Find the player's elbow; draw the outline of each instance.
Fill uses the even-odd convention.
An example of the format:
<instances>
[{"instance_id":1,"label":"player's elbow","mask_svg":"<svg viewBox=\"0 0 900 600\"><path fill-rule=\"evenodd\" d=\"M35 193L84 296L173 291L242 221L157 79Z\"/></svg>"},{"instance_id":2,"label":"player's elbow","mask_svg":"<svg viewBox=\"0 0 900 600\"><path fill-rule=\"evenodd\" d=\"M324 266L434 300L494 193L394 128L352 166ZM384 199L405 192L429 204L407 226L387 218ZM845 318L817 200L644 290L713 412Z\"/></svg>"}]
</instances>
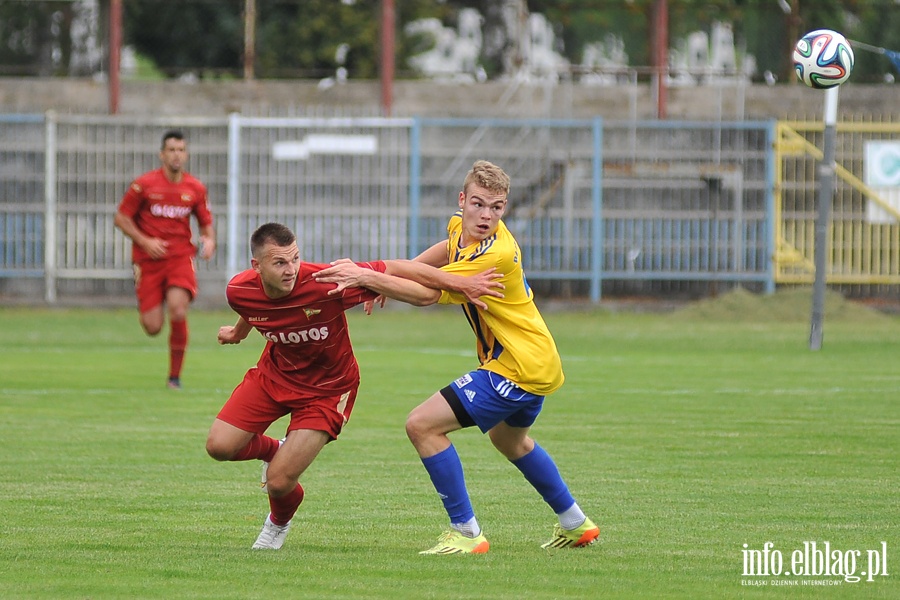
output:
<instances>
[{"instance_id":1,"label":"player's elbow","mask_svg":"<svg viewBox=\"0 0 900 600\"><path fill-rule=\"evenodd\" d=\"M439 300L441 295L439 291L433 290L428 290L414 298L410 303L417 307L421 307L433 305Z\"/></svg>"},{"instance_id":2,"label":"player's elbow","mask_svg":"<svg viewBox=\"0 0 900 600\"><path fill-rule=\"evenodd\" d=\"M409 303L417 307L421 307L430 306L436 302L426 299L421 299L417 298L410 301Z\"/></svg>"}]
</instances>

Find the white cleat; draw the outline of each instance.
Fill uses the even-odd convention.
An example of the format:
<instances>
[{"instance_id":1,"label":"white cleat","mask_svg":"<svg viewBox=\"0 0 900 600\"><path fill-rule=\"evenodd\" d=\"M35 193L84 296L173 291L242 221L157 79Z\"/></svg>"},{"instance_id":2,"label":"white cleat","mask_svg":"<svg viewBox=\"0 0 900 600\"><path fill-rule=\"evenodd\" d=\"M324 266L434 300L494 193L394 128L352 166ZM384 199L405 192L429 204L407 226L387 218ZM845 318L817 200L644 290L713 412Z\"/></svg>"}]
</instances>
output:
<instances>
[{"instance_id":1,"label":"white cleat","mask_svg":"<svg viewBox=\"0 0 900 600\"><path fill-rule=\"evenodd\" d=\"M252 547L252 549L259 549L278 550L283 546L286 536L290 528L290 522L283 526L278 526L271 521L271 515L268 515L265 521L262 529L258 537Z\"/></svg>"}]
</instances>

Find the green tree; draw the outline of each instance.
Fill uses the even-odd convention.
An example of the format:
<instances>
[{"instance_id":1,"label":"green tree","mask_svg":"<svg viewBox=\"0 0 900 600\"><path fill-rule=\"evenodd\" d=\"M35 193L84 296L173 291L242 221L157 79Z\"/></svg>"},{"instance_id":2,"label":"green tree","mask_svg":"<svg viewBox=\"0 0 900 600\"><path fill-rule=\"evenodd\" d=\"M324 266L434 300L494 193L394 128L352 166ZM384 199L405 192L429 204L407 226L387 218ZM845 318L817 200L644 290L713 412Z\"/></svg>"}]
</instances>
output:
<instances>
[{"instance_id":1,"label":"green tree","mask_svg":"<svg viewBox=\"0 0 900 600\"><path fill-rule=\"evenodd\" d=\"M257 72L260 77L321 77L333 74L337 66L336 53L341 43L349 46L344 65L356 78L373 78L377 76L379 28L378 2L357 2L350 4L328 0L312 0L302 3L258 0L258 25L256 38Z\"/></svg>"},{"instance_id":2,"label":"green tree","mask_svg":"<svg viewBox=\"0 0 900 600\"><path fill-rule=\"evenodd\" d=\"M381 0L358 0L347 2L332 0L307 0L303 2L280 0L258 0L257 61L258 72L261 77L320 77L332 75L338 66L344 66L352 78L370 79L379 77L381 35ZM428 0L395 0L395 61L398 72L402 71L411 50L411 42L404 37L402 28L404 24L419 18L430 17L447 18L452 10L445 4L436 4ZM336 56L338 48L346 44L347 50L343 64L339 65Z\"/></svg>"},{"instance_id":3,"label":"green tree","mask_svg":"<svg viewBox=\"0 0 900 600\"><path fill-rule=\"evenodd\" d=\"M792 77L790 54L797 37L815 28L831 28L871 45L900 51L900 11L892 0L668 0L670 46L694 30L708 31L715 20L733 23L737 48L755 57L759 71L775 71L783 82ZM325 77L343 65L351 78L376 78L380 68L381 0L257 0L256 75L261 78ZM225 74L240 77L243 69L245 0L123 0L124 40L171 77L191 70L204 76ZM652 17L655 0L527 0L527 10L544 14L554 26L565 56L573 64L580 63L585 45L615 34L623 40L632 67L648 66L651 62ZM72 2L61 0L4 0L0 2L0 73L23 75L70 75ZM477 8L484 17L485 51L481 59L490 77L502 74L502 64L496 41L504 3L494 0L395 0L395 60L397 77L412 76L406 65L410 55L423 49L402 33L404 26L415 19L434 17L453 28L461 8ZM858 49L854 81L877 81L895 69L885 56ZM341 66L335 55L343 43L348 50ZM101 6L108 8L110 0L101 0Z\"/></svg>"},{"instance_id":4,"label":"green tree","mask_svg":"<svg viewBox=\"0 0 900 600\"><path fill-rule=\"evenodd\" d=\"M380 56L381 0L256 0L255 73L260 78L306 77L315 78L331 75L339 65L336 56L339 45L346 44L348 48L343 66L352 78L377 78ZM244 0L130 0L125 3L125 41L156 62L160 69L173 75L189 70L204 72L227 72L239 77L243 66ZM395 50L398 69L402 69L409 52L408 42L402 34L402 23L427 16L447 17L452 11L446 4L423 0L395 0L396 23Z\"/></svg>"},{"instance_id":5,"label":"green tree","mask_svg":"<svg viewBox=\"0 0 900 600\"><path fill-rule=\"evenodd\" d=\"M141 54L151 58L162 71L174 76L186 71L213 72L218 73L231 71L236 73L240 70L243 47L243 0L190 1L150 0L130 0L123 3L124 42L133 46Z\"/></svg>"},{"instance_id":6,"label":"green tree","mask_svg":"<svg viewBox=\"0 0 900 600\"><path fill-rule=\"evenodd\" d=\"M691 32L700 30L709 32L713 23L719 21L733 24L736 48L755 57L759 72L770 70L783 80L792 77L791 51L796 41L789 39L795 30L800 35L810 30L824 27L840 30L846 26L860 7L872 3L861 0L785 0L786 5L793 9L787 14L775 0L668 0L668 36L670 48ZM544 13L551 21L561 24L568 58L573 62L579 62L584 44L601 40L607 33L614 33L622 38L632 66L646 66L651 64L652 17L656 0L633 0L628 3L609 0L529 0L529 10ZM894 0L875 0L879 3Z\"/></svg>"},{"instance_id":7,"label":"green tree","mask_svg":"<svg viewBox=\"0 0 900 600\"><path fill-rule=\"evenodd\" d=\"M895 6L889 6L881 2L874 3L860 2L859 24L851 33L852 38L870 46L882 48L894 54L898 63L900 63L900 10ZM876 53L858 46L854 48L855 62L853 81L883 81L887 75L900 80L900 64L896 64L890 60L889 55Z\"/></svg>"}]
</instances>

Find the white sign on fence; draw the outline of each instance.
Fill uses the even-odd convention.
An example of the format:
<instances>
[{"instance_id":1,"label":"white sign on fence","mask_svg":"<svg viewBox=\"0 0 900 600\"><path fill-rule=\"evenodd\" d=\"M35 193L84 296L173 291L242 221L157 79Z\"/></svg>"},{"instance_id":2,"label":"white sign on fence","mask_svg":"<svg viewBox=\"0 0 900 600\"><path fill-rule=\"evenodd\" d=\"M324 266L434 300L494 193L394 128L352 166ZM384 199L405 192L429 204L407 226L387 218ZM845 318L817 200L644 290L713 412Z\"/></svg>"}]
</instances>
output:
<instances>
[{"instance_id":1,"label":"white sign on fence","mask_svg":"<svg viewBox=\"0 0 900 600\"><path fill-rule=\"evenodd\" d=\"M867 141L865 145L864 164L864 182L894 209L900 212L900 142L890 141ZM894 223L897 219L876 202L869 199L866 204L866 214L867 222L874 223Z\"/></svg>"},{"instance_id":2,"label":"white sign on fence","mask_svg":"<svg viewBox=\"0 0 900 600\"><path fill-rule=\"evenodd\" d=\"M310 134L300 141L287 141L275 142L272 147L272 155L275 160L306 160L311 154L354 155L373 155L377 153L378 146L376 137L371 135L317 134Z\"/></svg>"}]
</instances>

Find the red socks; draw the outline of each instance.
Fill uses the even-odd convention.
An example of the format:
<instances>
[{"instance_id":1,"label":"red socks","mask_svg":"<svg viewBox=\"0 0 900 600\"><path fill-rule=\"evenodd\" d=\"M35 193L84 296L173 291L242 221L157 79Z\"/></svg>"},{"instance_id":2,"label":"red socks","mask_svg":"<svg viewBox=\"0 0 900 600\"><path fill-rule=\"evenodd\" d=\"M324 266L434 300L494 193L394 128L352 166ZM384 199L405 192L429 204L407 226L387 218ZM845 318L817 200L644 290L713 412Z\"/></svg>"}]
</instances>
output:
<instances>
[{"instance_id":1,"label":"red socks","mask_svg":"<svg viewBox=\"0 0 900 600\"><path fill-rule=\"evenodd\" d=\"M287 525L293 517L303 500L304 496L304 491L301 485L298 483L293 491L284 496L276 498L270 495L269 497L270 511L270 519L275 525L282 526Z\"/></svg>"},{"instance_id":2,"label":"red socks","mask_svg":"<svg viewBox=\"0 0 900 600\"><path fill-rule=\"evenodd\" d=\"M188 340L188 329L186 320L180 321L171 321L169 340L170 365L169 378L179 378L182 367L186 347Z\"/></svg>"},{"instance_id":3,"label":"red socks","mask_svg":"<svg viewBox=\"0 0 900 600\"><path fill-rule=\"evenodd\" d=\"M249 443L232 458L231 461L242 461L258 459L267 462L271 462L280 446L279 441L271 437L257 434L251 439Z\"/></svg>"},{"instance_id":4,"label":"red socks","mask_svg":"<svg viewBox=\"0 0 900 600\"><path fill-rule=\"evenodd\" d=\"M285 496L277 497L269 496L270 512L271 521L275 524L281 526L288 524L293 517L303 500L305 492L299 482L294 489ZM258 434L253 436L246 446L233 457L230 461L241 461L257 459L267 462L271 462L280 446L279 441L268 436Z\"/></svg>"}]
</instances>

